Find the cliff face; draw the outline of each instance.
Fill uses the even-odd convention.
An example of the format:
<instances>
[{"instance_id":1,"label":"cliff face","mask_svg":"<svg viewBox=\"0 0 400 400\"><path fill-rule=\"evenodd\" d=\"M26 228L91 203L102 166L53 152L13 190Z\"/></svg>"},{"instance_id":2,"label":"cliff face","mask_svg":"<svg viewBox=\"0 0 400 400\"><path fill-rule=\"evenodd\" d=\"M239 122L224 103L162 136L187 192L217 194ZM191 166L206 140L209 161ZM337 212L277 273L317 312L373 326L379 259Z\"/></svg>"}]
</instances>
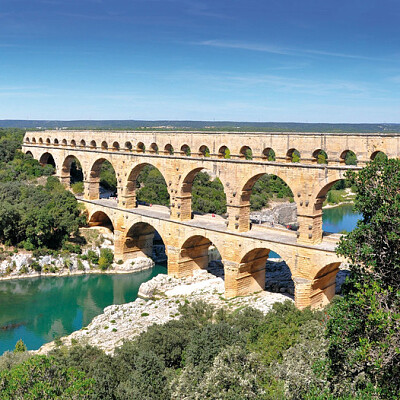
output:
<instances>
[{"instance_id":1,"label":"cliff face","mask_svg":"<svg viewBox=\"0 0 400 400\"><path fill-rule=\"evenodd\" d=\"M265 223L283 225L293 224L297 224L297 207L296 203L292 203L284 202L286 203L279 204L270 209L265 209L259 211L251 212L250 217L253 223Z\"/></svg>"}]
</instances>

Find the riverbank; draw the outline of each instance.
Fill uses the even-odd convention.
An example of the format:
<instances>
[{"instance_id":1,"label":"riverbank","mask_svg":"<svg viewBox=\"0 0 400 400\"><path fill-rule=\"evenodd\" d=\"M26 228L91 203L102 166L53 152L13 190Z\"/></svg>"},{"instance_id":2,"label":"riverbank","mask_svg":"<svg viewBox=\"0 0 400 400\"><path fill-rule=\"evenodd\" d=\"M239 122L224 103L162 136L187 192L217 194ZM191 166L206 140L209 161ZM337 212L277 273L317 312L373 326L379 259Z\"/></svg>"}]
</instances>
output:
<instances>
[{"instance_id":1,"label":"riverbank","mask_svg":"<svg viewBox=\"0 0 400 400\"><path fill-rule=\"evenodd\" d=\"M354 202L352 201L342 201L344 202L340 202L336 204L327 204L322 207L324 209L334 208L337 207L345 205L354 204Z\"/></svg>"},{"instance_id":2,"label":"riverbank","mask_svg":"<svg viewBox=\"0 0 400 400\"><path fill-rule=\"evenodd\" d=\"M179 306L188 302L203 301L218 308L226 308L232 311L247 306L251 306L265 313L269 311L275 302L294 301L291 295L262 291L252 295L230 299L224 298L224 282L222 278L218 278L204 270L195 271L194 277L177 279L166 275L159 275L140 286L139 295L148 299L138 298L133 302L120 305L113 305L105 308L103 313L94 318L88 326L74 332L70 335L44 345L38 350L38 354L45 354L60 345L86 344L102 348L107 354L112 354L116 348L122 345L124 340L130 340L137 336L151 325L156 324L163 324L171 320L180 318Z\"/></svg>"}]
</instances>

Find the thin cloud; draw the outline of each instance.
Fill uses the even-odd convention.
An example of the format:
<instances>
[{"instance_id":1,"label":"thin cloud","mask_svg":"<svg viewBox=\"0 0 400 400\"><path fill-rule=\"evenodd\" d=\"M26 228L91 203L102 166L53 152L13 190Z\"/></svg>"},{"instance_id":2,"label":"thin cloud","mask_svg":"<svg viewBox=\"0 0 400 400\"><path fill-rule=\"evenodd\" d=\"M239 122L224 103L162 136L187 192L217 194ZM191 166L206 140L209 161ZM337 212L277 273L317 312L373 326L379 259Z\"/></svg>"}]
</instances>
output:
<instances>
[{"instance_id":1,"label":"thin cloud","mask_svg":"<svg viewBox=\"0 0 400 400\"><path fill-rule=\"evenodd\" d=\"M220 40L207 40L193 43L197 45L216 47L237 49L270 53L275 54L294 56L303 55L309 55L324 56L344 58L366 60L381 61L388 60L385 58L377 58L360 55L337 52L333 52L321 50L307 49L299 49L263 44L257 43L234 41Z\"/></svg>"}]
</instances>

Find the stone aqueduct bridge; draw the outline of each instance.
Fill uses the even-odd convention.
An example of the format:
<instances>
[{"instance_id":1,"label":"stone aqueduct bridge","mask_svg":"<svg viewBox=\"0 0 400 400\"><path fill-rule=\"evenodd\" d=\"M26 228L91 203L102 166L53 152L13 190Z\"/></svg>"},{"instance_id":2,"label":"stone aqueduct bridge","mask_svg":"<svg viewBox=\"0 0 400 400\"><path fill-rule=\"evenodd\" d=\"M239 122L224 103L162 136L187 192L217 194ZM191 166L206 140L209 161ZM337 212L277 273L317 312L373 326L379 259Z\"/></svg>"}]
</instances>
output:
<instances>
[{"instance_id":1,"label":"stone aqueduct bridge","mask_svg":"<svg viewBox=\"0 0 400 400\"><path fill-rule=\"evenodd\" d=\"M270 249L276 252L288 263L295 286L295 302L298 307L317 306L327 303L334 295L336 274L341 261L334 253L338 235L324 235L322 229L322 204L330 187L350 168L360 168L382 151L389 157L400 157L400 134L262 133L128 131L55 131L26 132L22 151L31 154L42 163L47 163L52 155L56 168L56 174L67 188L70 184L71 163L76 159L81 163L84 179L84 201L89 215L89 223L93 225L113 223L116 260L132 258L141 253L149 254L155 229L159 232L164 242L168 259L168 273L178 277L190 275L193 270L206 267L208 262L208 248L212 243L219 250L224 264L226 295L231 297L265 289L265 265ZM297 205L299 228L297 233L275 228L251 226L249 218L251 193L254 183L264 174L273 174L284 180L292 190ZM191 210L191 190L194 177L202 170L210 170L218 176L224 186L227 202L227 220L198 217L193 218ZM164 176L170 197L170 209L136 207L136 179L145 165L155 166ZM100 169L105 160L111 163L116 173L118 190L118 203L99 198ZM346 166L344 162L347 151L353 151L358 159L358 167ZM320 149L328 154L328 164L316 164ZM300 153L300 163L290 162L295 149ZM275 161L267 161L272 148L276 156ZM250 147L253 157L250 161L245 155ZM229 160L224 157L228 147L230 154Z\"/></svg>"}]
</instances>

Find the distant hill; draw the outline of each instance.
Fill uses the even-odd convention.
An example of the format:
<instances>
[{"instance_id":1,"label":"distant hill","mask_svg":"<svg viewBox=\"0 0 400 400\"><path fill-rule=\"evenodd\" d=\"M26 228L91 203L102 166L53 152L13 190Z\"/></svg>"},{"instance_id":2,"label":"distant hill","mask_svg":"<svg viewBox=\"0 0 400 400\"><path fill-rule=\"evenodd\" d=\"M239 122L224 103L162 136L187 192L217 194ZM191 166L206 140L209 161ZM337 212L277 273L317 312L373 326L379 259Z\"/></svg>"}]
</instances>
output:
<instances>
[{"instance_id":1,"label":"distant hill","mask_svg":"<svg viewBox=\"0 0 400 400\"><path fill-rule=\"evenodd\" d=\"M172 121L164 120L154 121L132 120L75 120L71 121L53 120L0 120L0 127L6 128L13 127L31 129L108 129L156 129L165 130L169 129L192 130L206 130L253 131L278 132L282 131L287 132L350 132L367 132L400 133L400 124L343 124L321 123L299 123L259 122L206 121Z\"/></svg>"}]
</instances>

